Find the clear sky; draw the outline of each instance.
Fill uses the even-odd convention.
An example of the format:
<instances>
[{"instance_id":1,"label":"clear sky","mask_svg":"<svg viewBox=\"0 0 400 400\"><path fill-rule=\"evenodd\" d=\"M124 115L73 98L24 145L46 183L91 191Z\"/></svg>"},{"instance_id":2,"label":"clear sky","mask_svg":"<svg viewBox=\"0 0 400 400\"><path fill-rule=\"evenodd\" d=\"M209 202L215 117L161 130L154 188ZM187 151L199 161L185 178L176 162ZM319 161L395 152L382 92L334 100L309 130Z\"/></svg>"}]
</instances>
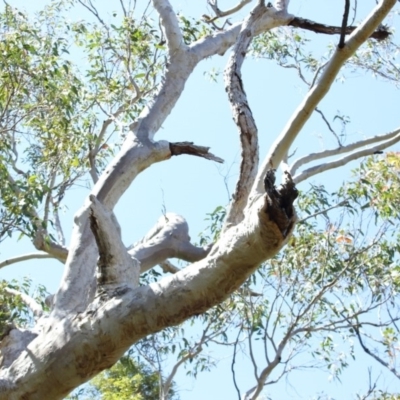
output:
<instances>
[{"instance_id":1,"label":"clear sky","mask_svg":"<svg viewBox=\"0 0 400 400\"><path fill-rule=\"evenodd\" d=\"M205 216L217 206L227 204L228 194L224 181L227 177L228 187L232 188L236 180L240 153L236 128L233 123L223 83L222 76L216 82L211 82L204 73L214 68L222 72L229 54L203 62L194 72L182 97L156 138L172 141L192 141L200 145L210 146L213 153L225 160L225 164L221 166L209 161L187 156L175 157L169 161L154 166L140 175L116 207L116 213L122 228L124 242L128 245L142 237L160 217L163 207L168 211L183 215L188 221L192 238L196 239L199 233L206 227ZM353 123L347 128L347 143L393 130L399 126L399 92L388 84L370 77L344 72L344 83L338 81L320 106L331 120L337 111L350 116ZM269 61L248 59L243 70L244 83L259 130L261 159L301 100L307 88L298 80L295 70L282 70ZM294 373L287 385L283 382L267 391L271 393L274 400L306 398L306 394L315 394L319 391L336 392L339 399L351 398L350 394L367 386L367 365L373 364L371 360L361 356L361 363L350 369L342 378L344 389L335 383L329 383L326 374L316 372ZM182 400L217 400L237 398L231 379L230 368L231 349L225 352L219 348L214 357L222 360L219 367L208 373L200 374L196 382L185 376L185 371L181 371L176 379ZM0 278L11 279L30 275L35 283L43 283L51 293L56 291L62 274L62 264L52 260L37 260L14 265L0 270ZM312 0L292 0L290 10L294 14L326 23L339 25L343 14L343 2ZM335 143L317 114L305 127L296 143L299 153L330 148ZM67 209L62 219L67 239L71 231L73 215L82 203L88 191L83 189L74 189L66 197ZM180 0L170 0L175 10L197 18L207 12L206 1ZM2 259L33 251L33 247L25 238L18 242L9 240L0 244L0 255ZM314 178L314 182L327 182L336 187L350 175L350 168L346 167ZM327 37L310 34L310 49L321 54L325 53L327 44L337 42L337 37ZM27 9L30 13L42 7L48 1L9 0L9 4ZM243 362L240 373L241 389L246 390L252 385L251 372L247 363ZM94 2L105 15L118 7L119 1L98 0ZM357 21L375 4L375 0L365 0L358 4L359 10ZM71 13L71 19L90 17L81 8ZM396 391L395 381L386 374L382 379ZM220 8L234 5L237 1L219 1Z\"/></svg>"}]
</instances>

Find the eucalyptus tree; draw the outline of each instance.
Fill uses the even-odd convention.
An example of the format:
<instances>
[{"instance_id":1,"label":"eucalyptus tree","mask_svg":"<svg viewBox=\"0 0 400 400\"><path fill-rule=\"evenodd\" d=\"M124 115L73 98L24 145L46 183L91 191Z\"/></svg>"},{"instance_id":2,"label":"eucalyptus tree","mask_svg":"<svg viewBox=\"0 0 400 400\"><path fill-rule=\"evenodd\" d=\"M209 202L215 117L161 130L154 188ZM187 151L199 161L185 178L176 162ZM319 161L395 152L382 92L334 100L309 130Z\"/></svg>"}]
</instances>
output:
<instances>
[{"instance_id":1,"label":"eucalyptus tree","mask_svg":"<svg viewBox=\"0 0 400 400\"><path fill-rule=\"evenodd\" d=\"M371 5L370 13L356 27L348 23L350 2L345 0L343 18L336 28L291 15L288 0L277 0L275 4L259 1L242 21L220 25L220 21L242 10L251 0L245 0L223 12L215 0L207 2L214 15L204 15L202 21L192 21L177 15L168 0L153 0L138 19L130 6L121 1L122 17L121 25L107 24L91 1L53 2L32 22L22 13L8 5L1 15L1 168L1 235L18 233L28 236L40 253L3 261L1 267L33 257L51 257L64 263L64 274L58 291L47 299L47 308L17 289L3 289L8 296L16 296L34 311L35 326L22 328L4 311L1 348L0 399L60 399L102 371L112 366L132 345L157 332L170 329L192 317L204 314L235 293L264 262L272 259L267 283L276 289L272 306L286 312L289 330L277 347L257 304L240 315L243 331L263 331L274 351L262 373L255 373L256 385L243 395L255 399L280 361L287 342L301 346L310 334L338 328L352 329L363 347L369 350L361 333L360 315L365 311L343 301L338 304L327 293L351 272L361 260L377 250L373 245L353 254L334 244L349 241L349 231L332 234L333 242L320 232L321 249L315 243L316 232L309 239L299 224L298 239L293 234L297 219L293 203L299 195L295 185L320 173L383 150L400 140L399 129L345 145L340 140L334 149L302 156L290 166L293 144L314 111L322 113L318 106L344 66L368 70L396 83L399 70L392 58L398 49L383 21L396 5L396 0L383 0ZM148 167L186 153L221 163L207 148L193 143L158 140L156 135L175 106L196 66L204 59L231 52L224 74L225 87L240 137L241 161L238 180L221 228L213 242L199 247L190 241L186 219L171 212L162 216L156 226L139 242L127 248L121 239L121 230L113 209L134 180ZM246 54L251 51L287 67L295 67L309 88L305 96L266 154L259 155L257 127L245 94L241 71ZM66 192L87 175L94 184L75 218L70 244L67 248L58 214ZM303 57L301 36L288 41L280 27L338 35L337 44L322 61ZM96 19L96 24L70 23L58 15L66 7L84 6ZM158 265L173 273L140 285L140 277ZM69 54L73 43L85 54L88 66L74 65ZM201 353L201 340L180 356L186 361ZM178 270L167 260L173 257L188 262L187 266ZM318 323L324 312L337 317L336 322ZM224 332L213 315L208 326L218 333ZM294 284L312 283L303 293L294 293ZM159 25L144 17L149 11L158 13ZM174 373L170 374L161 392L166 396ZM275 185L276 168L282 169L282 184ZM389 331L382 346L395 343ZM396 256L382 253L382 265ZM299 258L305 267L297 272L289 265L298 265ZM370 265L371 272L379 270L379 265ZM286 302L288 297L295 301L293 307ZM303 69L313 72L309 80ZM276 319L274 331L282 319ZM339 203L347 202L348 193ZM324 351L330 350L326 341Z\"/></svg>"}]
</instances>

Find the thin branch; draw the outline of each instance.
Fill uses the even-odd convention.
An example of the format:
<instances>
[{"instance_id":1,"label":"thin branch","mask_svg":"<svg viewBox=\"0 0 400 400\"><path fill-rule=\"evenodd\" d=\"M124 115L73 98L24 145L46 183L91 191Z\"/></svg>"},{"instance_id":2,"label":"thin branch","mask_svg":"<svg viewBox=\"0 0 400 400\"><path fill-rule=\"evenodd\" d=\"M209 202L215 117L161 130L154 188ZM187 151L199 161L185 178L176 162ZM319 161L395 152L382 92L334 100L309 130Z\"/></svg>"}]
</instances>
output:
<instances>
[{"instance_id":1,"label":"thin branch","mask_svg":"<svg viewBox=\"0 0 400 400\"><path fill-rule=\"evenodd\" d=\"M339 49L342 49L344 47L345 43L345 39L347 26L349 13L350 5L350 0L345 0L345 7L342 22L341 30L340 34L340 38L338 46Z\"/></svg>"},{"instance_id":2,"label":"thin branch","mask_svg":"<svg viewBox=\"0 0 400 400\"><path fill-rule=\"evenodd\" d=\"M0 268L2 268L16 263L25 261L33 259L47 259L51 258L53 259L57 257L45 252L37 252L35 253L29 253L24 255L18 256L4 260L4 261L0 262Z\"/></svg>"},{"instance_id":3,"label":"thin branch","mask_svg":"<svg viewBox=\"0 0 400 400\"><path fill-rule=\"evenodd\" d=\"M304 222L309 219L313 218L321 214L324 214L332 210L333 209L346 205L348 202L348 200L344 200L332 206L317 212L302 219L297 222L299 224Z\"/></svg>"},{"instance_id":4,"label":"thin branch","mask_svg":"<svg viewBox=\"0 0 400 400\"><path fill-rule=\"evenodd\" d=\"M298 17L294 17L288 26L291 26L302 29L311 31L316 33L320 33L330 35L336 35L341 33L342 29L341 27L333 26L322 24L306 19ZM379 26L376 30L371 33L369 37L378 40L384 40L389 37L391 33L387 28L383 26ZM358 28L355 26L347 26L344 32L347 35L351 34L351 33Z\"/></svg>"},{"instance_id":5,"label":"thin branch","mask_svg":"<svg viewBox=\"0 0 400 400\"><path fill-rule=\"evenodd\" d=\"M321 115L321 117L327 126L328 128L335 137L338 143L339 148L342 147L341 141L340 140L338 136L331 126L329 122L326 118L323 112L317 107L316 106L315 111Z\"/></svg>"},{"instance_id":6,"label":"thin branch","mask_svg":"<svg viewBox=\"0 0 400 400\"><path fill-rule=\"evenodd\" d=\"M325 163L310 168L294 176L293 180L296 184L303 181L308 178L322 172L342 166L352 161L365 156L371 155L388 147L400 141L400 133L392 139L373 147L358 151L334 161Z\"/></svg>"},{"instance_id":7,"label":"thin branch","mask_svg":"<svg viewBox=\"0 0 400 400\"><path fill-rule=\"evenodd\" d=\"M32 298L28 295L19 291L12 289L8 287L4 287L4 292L11 296L19 296L24 303L30 308L36 318L40 318L43 314L43 310L41 306Z\"/></svg>"},{"instance_id":8,"label":"thin branch","mask_svg":"<svg viewBox=\"0 0 400 400\"><path fill-rule=\"evenodd\" d=\"M241 400L240 390L237 383L235 370L236 356L237 350L237 346L239 342L239 337L241 333L242 329L242 327L241 327L238 332L237 338L236 339L234 343L233 349L233 353L231 365L232 376L234 385L238 395L238 399Z\"/></svg>"},{"instance_id":9,"label":"thin branch","mask_svg":"<svg viewBox=\"0 0 400 400\"><path fill-rule=\"evenodd\" d=\"M390 366L387 362L383 360L370 350L364 343L361 336L359 329L359 325L353 325L353 328L356 333L359 342L361 346L365 353L369 355L373 358L379 363L385 367L391 372L399 379L400 379L400 375L396 370L396 369Z\"/></svg>"},{"instance_id":10,"label":"thin branch","mask_svg":"<svg viewBox=\"0 0 400 400\"><path fill-rule=\"evenodd\" d=\"M208 4L212 9L214 12L216 16L216 18L220 18L228 16L233 14L241 10L245 5L249 4L252 0L240 0L240 2L235 6L230 9L223 11L218 7L218 0L208 0Z\"/></svg>"},{"instance_id":11,"label":"thin branch","mask_svg":"<svg viewBox=\"0 0 400 400\"><path fill-rule=\"evenodd\" d=\"M58 206L55 205L53 201L53 213L54 223L58 238L59 243L63 246L65 247L65 237L61 223L59 216L59 211Z\"/></svg>"},{"instance_id":12,"label":"thin branch","mask_svg":"<svg viewBox=\"0 0 400 400\"><path fill-rule=\"evenodd\" d=\"M378 135L371 138L366 139L344 146L339 147L335 149L327 150L317 153L312 153L299 159L294 162L290 168L290 172L293 176L298 168L307 163L314 161L349 152L356 149L375 143L390 139L394 137L400 133L400 128L393 131L382 135Z\"/></svg>"}]
</instances>

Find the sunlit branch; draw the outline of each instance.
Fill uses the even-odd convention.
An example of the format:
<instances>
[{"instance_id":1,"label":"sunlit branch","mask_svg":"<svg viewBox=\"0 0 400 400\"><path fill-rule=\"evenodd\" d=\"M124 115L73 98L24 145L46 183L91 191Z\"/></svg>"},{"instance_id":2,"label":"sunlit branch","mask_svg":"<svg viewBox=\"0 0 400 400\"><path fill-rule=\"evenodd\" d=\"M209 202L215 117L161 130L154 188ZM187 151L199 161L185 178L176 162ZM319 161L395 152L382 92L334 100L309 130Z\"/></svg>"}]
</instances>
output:
<instances>
[{"instance_id":1,"label":"sunlit branch","mask_svg":"<svg viewBox=\"0 0 400 400\"><path fill-rule=\"evenodd\" d=\"M341 146L337 148L316 153L312 153L305 156L295 161L292 165L289 170L293 176L299 168L303 165L320 159L324 159L329 157L338 155L349 152L368 145L390 139L394 137L400 133L400 128L395 130L386 134L380 135L370 138L359 141L345 146Z\"/></svg>"},{"instance_id":2,"label":"sunlit branch","mask_svg":"<svg viewBox=\"0 0 400 400\"><path fill-rule=\"evenodd\" d=\"M362 157L374 154L374 153L385 149L396 143L400 140L400 134L398 134L391 139L376 146L365 149L352 153L349 155L333 161L324 163L307 169L294 176L293 180L296 184L303 181L308 178L322 172L342 166L352 161Z\"/></svg>"},{"instance_id":3,"label":"sunlit branch","mask_svg":"<svg viewBox=\"0 0 400 400\"><path fill-rule=\"evenodd\" d=\"M179 25L177 17L171 6L170 2L167 0L153 0L154 6L160 16L162 25L167 41L167 45L170 53L182 48L186 47L183 40L183 36Z\"/></svg>"},{"instance_id":4,"label":"sunlit branch","mask_svg":"<svg viewBox=\"0 0 400 400\"><path fill-rule=\"evenodd\" d=\"M185 261L194 262L203 259L211 251L211 246L203 247L199 247L195 246L190 242L189 229L188 225L184 218L176 214L168 213L160 218L156 224L142 240L129 247L128 252L130 256L140 261L140 268L141 272L147 271L155 266L165 262L169 258L177 258Z\"/></svg>"},{"instance_id":5,"label":"sunlit branch","mask_svg":"<svg viewBox=\"0 0 400 400\"><path fill-rule=\"evenodd\" d=\"M139 262L135 259L130 257L121 239L120 227L113 214L107 210L93 195L90 195L91 207L90 226L95 238L99 251L98 270L97 279L98 287L117 286L125 285L130 286L136 286L138 283L138 278L140 266Z\"/></svg>"},{"instance_id":6,"label":"sunlit branch","mask_svg":"<svg viewBox=\"0 0 400 400\"><path fill-rule=\"evenodd\" d=\"M54 259L55 257L52 255L48 253L44 252L37 252L33 253L30 253L19 256L18 256L4 260L0 263L0 268L1 268L17 263L29 260L36 259L50 259L50 258Z\"/></svg>"},{"instance_id":7,"label":"sunlit branch","mask_svg":"<svg viewBox=\"0 0 400 400\"><path fill-rule=\"evenodd\" d=\"M290 1L291 0L276 0L275 3L275 8L279 10L284 10L286 11L289 5Z\"/></svg>"},{"instance_id":8,"label":"sunlit branch","mask_svg":"<svg viewBox=\"0 0 400 400\"><path fill-rule=\"evenodd\" d=\"M54 170L51 174L50 180L48 184L49 190L46 196L44 207L43 221L45 224L45 226L47 226L49 219L50 208L52 200L52 190L54 186L57 174L56 170Z\"/></svg>"},{"instance_id":9,"label":"sunlit branch","mask_svg":"<svg viewBox=\"0 0 400 400\"><path fill-rule=\"evenodd\" d=\"M40 318L43 314L43 310L41 306L32 298L28 295L24 293L8 287L4 287L4 292L11 296L16 296L20 297L23 302L28 306L33 313L36 318Z\"/></svg>"},{"instance_id":10,"label":"sunlit branch","mask_svg":"<svg viewBox=\"0 0 400 400\"><path fill-rule=\"evenodd\" d=\"M376 6L372 12L366 19L350 36L342 49L337 48L315 85L310 90L294 113L281 133L271 147L269 153L265 159L257 177L255 185L252 192L252 197L256 198L258 194L263 194L263 183L266 173L269 169L277 167L297 136L320 102L328 92L342 66L370 36L386 16L394 5L396 4L396 0L384 0Z\"/></svg>"},{"instance_id":11,"label":"sunlit branch","mask_svg":"<svg viewBox=\"0 0 400 400\"><path fill-rule=\"evenodd\" d=\"M240 0L238 4L230 9L223 11L218 7L218 1L216 0L208 0L207 2L214 12L217 18L220 18L228 16L233 14L241 10L245 5L249 4L252 0Z\"/></svg>"}]
</instances>

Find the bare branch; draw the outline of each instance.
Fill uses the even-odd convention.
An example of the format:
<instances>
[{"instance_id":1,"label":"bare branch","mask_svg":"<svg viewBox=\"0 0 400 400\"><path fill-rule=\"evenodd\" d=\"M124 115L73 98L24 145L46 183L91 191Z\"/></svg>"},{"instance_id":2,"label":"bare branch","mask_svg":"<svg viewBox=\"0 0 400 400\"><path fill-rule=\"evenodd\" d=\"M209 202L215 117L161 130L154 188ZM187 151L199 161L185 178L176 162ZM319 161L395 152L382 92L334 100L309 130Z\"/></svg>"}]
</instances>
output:
<instances>
[{"instance_id":1,"label":"bare branch","mask_svg":"<svg viewBox=\"0 0 400 400\"><path fill-rule=\"evenodd\" d=\"M33 259L46 259L50 258L54 259L55 257L52 255L48 253L44 252L37 252L35 253L31 253L7 259L1 262L0 263L0 268L2 268L16 263L25 261Z\"/></svg>"},{"instance_id":2,"label":"bare branch","mask_svg":"<svg viewBox=\"0 0 400 400\"><path fill-rule=\"evenodd\" d=\"M326 118L323 112L317 107L316 106L315 111L321 115L321 117L327 126L329 130L335 137L338 143L338 146L341 147L342 147L341 141L336 133L332 128L329 122Z\"/></svg>"},{"instance_id":3,"label":"bare branch","mask_svg":"<svg viewBox=\"0 0 400 400\"><path fill-rule=\"evenodd\" d=\"M151 231L139 242L130 247L128 253L133 257L140 261L141 266L140 270L143 272L163 262L169 258L178 258L186 261L193 262L203 259L210 252L211 246L203 247L197 247L190 243L189 228L187 223L184 218L176 214L168 213L165 216L161 217Z\"/></svg>"},{"instance_id":4,"label":"bare branch","mask_svg":"<svg viewBox=\"0 0 400 400\"><path fill-rule=\"evenodd\" d=\"M291 0L276 0L275 3L275 8L278 10L282 10L287 11L290 1Z\"/></svg>"},{"instance_id":5,"label":"bare branch","mask_svg":"<svg viewBox=\"0 0 400 400\"><path fill-rule=\"evenodd\" d=\"M291 26L319 33L330 35L335 35L341 33L341 27L333 26L322 24L306 19L298 17L294 17L288 26ZM390 31L384 26L380 25L374 32L369 36L377 40L384 40L390 36ZM354 26L347 26L344 32L347 35L351 34L358 27Z\"/></svg>"},{"instance_id":6,"label":"bare branch","mask_svg":"<svg viewBox=\"0 0 400 400\"><path fill-rule=\"evenodd\" d=\"M175 13L172 8L171 3L167 0L152 0L155 8L159 14L161 19L161 23L167 40L167 44L170 52L171 53L179 49L186 47L183 40L183 36L179 26L178 20Z\"/></svg>"},{"instance_id":7,"label":"bare branch","mask_svg":"<svg viewBox=\"0 0 400 400\"><path fill-rule=\"evenodd\" d=\"M303 181L308 178L315 175L328 170L342 166L352 161L365 156L371 155L388 147L396 143L400 140L400 133L393 138L376 146L355 152L347 156L341 158L337 160L318 165L310 168L294 176L293 180L296 184Z\"/></svg>"},{"instance_id":8,"label":"bare branch","mask_svg":"<svg viewBox=\"0 0 400 400\"><path fill-rule=\"evenodd\" d=\"M346 30L347 26L349 13L350 5L350 0L345 0L345 7L342 22L341 30L340 34L340 38L338 46L340 49L344 47L345 43Z\"/></svg>"},{"instance_id":9,"label":"bare branch","mask_svg":"<svg viewBox=\"0 0 400 400\"><path fill-rule=\"evenodd\" d=\"M4 292L11 296L19 296L24 303L30 308L36 318L40 318L43 314L43 310L41 306L32 298L29 295L8 287L4 287Z\"/></svg>"},{"instance_id":10,"label":"bare branch","mask_svg":"<svg viewBox=\"0 0 400 400\"><path fill-rule=\"evenodd\" d=\"M166 273L168 272L173 274L179 272L180 270L179 268L172 264L169 260L165 260L165 261L159 263L159 265L162 269L164 273Z\"/></svg>"},{"instance_id":11,"label":"bare branch","mask_svg":"<svg viewBox=\"0 0 400 400\"><path fill-rule=\"evenodd\" d=\"M268 10L261 1L251 12L249 16L243 24L225 71L225 86L231 106L234 120L239 130L242 153L241 158L240 173L231 204L225 220L225 226L235 225L243 219L243 211L246 205L249 193L254 182L257 172L259 158L258 147L258 131L243 87L243 83L241 77L241 70L247 50L255 33L254 25Z\"/></svg>"},{"instance_id":12,"label":"bare branch","mask_svg":"<svg viewBox=\"0 0 400 400\"><path fill-rule=\"evenodd\" d=\"M139 262L135 259L129 256L122 242L120 234L120 228L113 214L107 211L97 199L94 195L90 195L92 213L90 219L91 228L96 240L97 245L99 249L98 272L98 285L102 287L107 286L119 286L123 285L134 286L138 284L139 267Z\"/></svg>"},{"instance_id":13,"label":"bare branch","mask_svg":"<svg viewBox=\"0 0 400 400\"><path fill-rule=\"evenodd\" d=\"M283 130L271 147L269 152L263 163L263 165L258 174L255 185L252 192L252 198L263 193L263 181L266 173L269 169L274 168L279 165L284 156L288 151L291 145L319 103L327 93L341 68L344 64L354 53L370 36L390 11L398 0L382 0L364 21L351 35L347 41L346 46L342 49L337 48L315 85L313 86L292 116Z\"/></svg>"},{"instance_id":14,"label":"bare branch","mask_svg":"<svg viewBox=\"0 0 400 400\"><path fill-rule=\"evenodd\" d=\"M352 326L354 330L355 331L359 342L361 346L365 353L369 355L373 358L379 363L385 367L391 372L399 379L400 379L400 373L393 367L388 363L379 357L367 347L362 339L359 328L359 324L356 324Z\"/></svg>"},{"instance_id":15,"label":"bare branch","mask_svg":"<svg viewBox=\"0 0 400 400\"><path fill-rule=\"evenodd\" d=\"M375 143L390 139L394 137L400 133L400 128L393 131L382 135L378 135L371 138L365 139L345 146L341 146L335 149L322 151L323 152L309 154L295 161L290 168L290 174L294 175L298 168L307 163L314 161L349 152L356 149Z\"/></svg>"},{"instance_id":16,"label":"bare branch","mask_svg":"<svg viewBox=\"0 0 400 400\"><path fill-rule=\"evenodd\" d=\"M344 200L330 207L324 209L306 217L298 221L298 223L300 223L304 222L309 219L313 218L321 214L325 214L330 211L336 208L341 207L347 204L348 202L348 200Z\"/></svg>"},{"instance_id":17,"label":"bare branch","mask_svg":"<svg viewBox=\"0 0 400 400\"><path fill-rule=\"evenodd\" d=\"M219 9L217 0L208 0L209 5L213 10L217 18L220 18L225 17L231 15L241 10L245 5L249 4L252 0L240 0L238 4L230 9L223 11Z\"/></svg>"},{"instance_id":18,"label":"bare branch","mask_svg":"<svg viewBox=\"0 0 400 400\"><path fill-rule=\"evenodd\" d=\"M216 156L209 152L209 147L194 145L193 142L174 142L176 143L170 143L171 156L172 155L178 156L176 155L186 154L204 158L210 160L220 163L224 163L224 160Z\"/></svg>"}]
</instances>

